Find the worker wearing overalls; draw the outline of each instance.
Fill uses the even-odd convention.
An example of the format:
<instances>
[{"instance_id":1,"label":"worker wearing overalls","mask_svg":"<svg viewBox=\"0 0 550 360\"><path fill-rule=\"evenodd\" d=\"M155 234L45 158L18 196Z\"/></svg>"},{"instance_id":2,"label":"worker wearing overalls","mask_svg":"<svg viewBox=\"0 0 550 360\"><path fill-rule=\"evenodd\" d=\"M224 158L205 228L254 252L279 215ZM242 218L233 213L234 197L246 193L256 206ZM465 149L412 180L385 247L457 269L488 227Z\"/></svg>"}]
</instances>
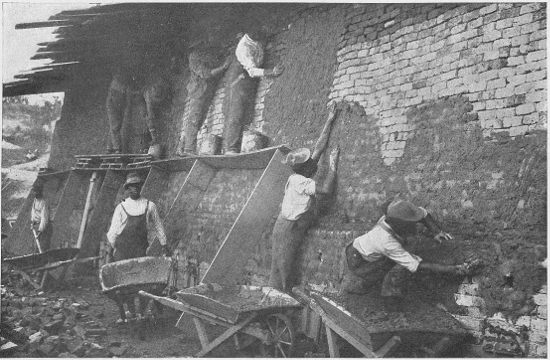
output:
<instances>
[{"instance_id":1,"label":"worker wearing overalls","mask_svg":"<svg viewBox=\"0 0 550 360\"><path fill-rule=\"evenodd\" d=\"M385 213L372 230L357 238L346 247L346 258L349 271L345 275L342 289L346 292L358 294L363 294L373 290L374 286L381 283L381 294L387 311L401 311L402 304L405 293L405 287L412 274L423 268L436 273L462 275L468 274L478 264L466 263L459 265L445 265L423 261L419 256L410 253L403 248L407 236L416 235L416 223L424 224L435 235L434 239L440 243L445 240L452 240L451 236L441 230L433 218L424 208L418 207L408 201L398 200L389 204Z\"/></svg>"},{"instance_id":2,"label":"worker wearing overalls","mask_svg":"<svg viewBox=\"0 0 550 360\"><path fill-rule=\"evenodd\" d=\"M313 225L318 216L315 200L316 195L325 195L333 194L339 153L339 147L334 148L331 152L329 160L329 169L323 182L319 183L312 179L317 170L317 164L321 156L327 147L332 126L336 116L336 109L333 105L328 119L312 153L307 148L303 148L291 151L283 162L291 167L295 173L289 177L285 187L285 191L281 207L281 211L275 223L271 237L272 249L271 270L269 280L269 286L285 291L290 291L297 279L291 276L296 273L294 266L297 251L304 240L308 229Z\"/></svg>"},{"instance_id":3,"label":"worker wearing overalls","mask_svg":"<svg viewBox=\"0 0 550 360\"><path fill-rule=\"evenodd\" d=\"M143 184L142 178L136 173L129 173L123 188L128 192L129 197L116 206L113 216L110 228L107 234L108 241L114 251L112 257L113 261L119 261L133 258L146 256L147 251L149 244L158 239L163 249L165 255L169 255L165 231L156 206L153 202L141 197L141 188ZM135 314L135 309L133 296L120 299L119 306L121 318L119 322L125 322L126 316L122 303L126 303L131 316Z\"/></svg>"}]
</instances>

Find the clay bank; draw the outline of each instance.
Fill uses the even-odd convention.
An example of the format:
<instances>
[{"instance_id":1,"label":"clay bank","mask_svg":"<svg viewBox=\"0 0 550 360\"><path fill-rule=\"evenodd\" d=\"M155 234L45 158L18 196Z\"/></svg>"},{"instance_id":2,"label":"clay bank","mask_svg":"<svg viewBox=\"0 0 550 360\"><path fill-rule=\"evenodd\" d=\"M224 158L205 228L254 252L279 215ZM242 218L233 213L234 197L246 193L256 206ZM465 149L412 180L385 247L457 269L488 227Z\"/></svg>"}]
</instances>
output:
<instances>
[{"instance_id":1,"label":"clay bank","mask_svg":"<svg viewBox=\"0 0 550 360\"><path fill-rule=\"evenodd\" d=\"M295 284L322 293L308 311L322 307L338 299L347 267L345 248L352 241L373 228L385 212L382 204L398 198L425 208L453 239L437 244L422 232L409 239L409 249L425 261L454 266L475 259L484 265L467 277L419 272L408 288L426 316L407 317L405 328L428 326L457 329L477 356L547 357L547 295L545 262L547 250L547 134L546 3L396 4L119 4L63 12L42 23L23 24L19 27L57 26L58 41L41 44L35 58L52 58L52 64L18 76L19 81L4 84L4 96L64 90L65 94L61 118L56 124L48 167L53 171L44 177L44 196L49 200L54 224L50 248L77 247L81 259L104 255L113 210L123 197L127 171L138 171L145 180L141 195L156 203L171 251L178 253L176 282L180 288L206 283L267 286L273 259L271 237L290 171L282 162L293 148L313 147L327 119L335 115L327 148L340 147L336 184L332 196L322 201L324 209L299 245L293 272ZM35 253L35 240L27 225L33 199L29 198L21 210L18 221L3 244L3 257ZM262 37L263 59L239 78L232 55L247 33L252 42ZM395 321L364 310L350 297L345 308L368 326L356 333ZM378 355L387 354L397 340L370 332L373 343L379 341ZM337 334L364 354L369 352L345 336L327 329L330 356L336 354L330 339ZM331 171L328 150L314 179L326 177ZM423 306L430 306L459 324L445 325ZM209 59L200 77L193 55L196 51ZM306 316L299 329L313 339L312 318ZM433 356L442 343L423 353L403 352L403 356ZM76 266L74 273L99 270L83 261ZM244 78L255 81L238 88L234 85ZM234 100L247 94L237 107ZM235 138L234 117L239 119ZM375 298L364 304L379 304Z\"/></svg>"}]
</instances>

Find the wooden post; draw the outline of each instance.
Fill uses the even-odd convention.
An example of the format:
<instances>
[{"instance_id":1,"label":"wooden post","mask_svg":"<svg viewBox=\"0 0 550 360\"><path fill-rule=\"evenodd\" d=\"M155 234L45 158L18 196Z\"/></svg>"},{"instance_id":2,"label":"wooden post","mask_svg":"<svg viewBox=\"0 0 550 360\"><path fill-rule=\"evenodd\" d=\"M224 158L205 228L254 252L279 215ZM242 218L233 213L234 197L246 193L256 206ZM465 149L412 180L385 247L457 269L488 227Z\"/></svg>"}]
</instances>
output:
<instances>
[{"instance_id":1,"label":"wooden post","mask_svg":"<svg viewBox=\"0 0 550 360\"><path fill-rule=\"evenodd\" d=\"M331 358L339 358L340 356L338 347L337 342L337 334L327 325L325 325L326 335L327 335L327 339L329 350L329 354Z\"/></svg>"},{"instance_id":2,"label":"wooden post","mask_svg":"<svg viewBox=\"0 0 550 360\"><path fill-rule=\"evenodd\" d=\"M94 191L95 185L98 178L98 172L94 171L91 176L87 195L84 210L77 241L77 248L80 248L82 244L83 238L87 223L88 217L91 207L91 201L92 195Z\"/></svg>"}]
</instances>

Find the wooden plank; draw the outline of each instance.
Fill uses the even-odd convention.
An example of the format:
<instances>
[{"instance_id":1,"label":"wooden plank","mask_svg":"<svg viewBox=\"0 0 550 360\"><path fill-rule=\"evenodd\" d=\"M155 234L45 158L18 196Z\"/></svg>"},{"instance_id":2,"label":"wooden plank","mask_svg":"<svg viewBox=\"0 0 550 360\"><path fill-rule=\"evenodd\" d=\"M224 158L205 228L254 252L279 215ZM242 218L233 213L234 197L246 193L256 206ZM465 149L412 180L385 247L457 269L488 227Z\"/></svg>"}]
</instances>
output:
<instances>
[{"instance_id":1,"label":"wooden plank","mask_svg":"<svg viewBox=\"0 0 550 360\"><path fill-rule=\"evenodd\" d=\"M35 244L34 237L30 228L30 214L34 198L32 194L29 194L20 210L16 221L7 239L2 241L5 252L11 256L16 256L30 254L38 251Z\"/></svg>"},{"instance_id":2,"label":"wooden plank","mask_svg":"<svg viewBox=\"0 0 550 360\"><path fill-rule=\"evenodd\" d=\"M89 257L97 255L101 241L106 238L106 233L110 224L113 212L116 206L116 196L125 180L124 174L110 170L108 170L102 183L96 198L95 205L90 214L90 218L84 233L79 255L80 258Z\"/></svg>"},{"instance_id":3,"label":"wooden plank","mask_svg":"<svg viewBox=\"0 0 550 360\"><path fill-rule=\"evenodd\" d=\"M341 337L352 345L364 355L371 358L378 357L372 348L372 343L369 334L365 333L359 336L353 331L350 332L347 327L352 318L346 315L348 319L335 319L333 314L328 314L318 303L313 297L307 294L299 288L295 287L292 291L299 301L305 304L308 306L321 317L325 325L329 327Z\"/></svg>"},{"instance_id":4,"label":"wooden plank","mask_svg":"<svg viewBox=\"0 0 550 360\"><path fill-rule=\"evenodd\" d=\"M254 244L261 240L259 236L277 213L282 199L287 178L292 172L289 167L281 163L285 155L278 149L272 157L247 201L225 238L210 266L203 277L202 282L230 284L237 284L241 282L242 272L247 261L255 248Z\"/></svg>"},{"instance_id":5,"label":"wooden plank","mask_svg":"<svg viewBox=\"0 0 550 360\"><path fill-rule=\"evenodd\" d=\"M239 323L234 325L229 328L223 333L194 356L199 357L203 357L214 349L227 339L235 334L250 323L256 317L256 313L251 313L249 316Z\"/></svg>"},{"instance_id":6,"label":"wooden plank","mask_svg":"<svg viewBox=\"0 0 550 360\"><path fill-rule=\"evenodd\" d=\"M392 336L387 342L376 351L376 355L379 357L384 357L394 349L400 345L401 343L401 338L398 336Z\"/></svg>"},{"instance_id":7,"label":"wooden plank","mask_svg":"<svg viewBox=\"0 0 550 360\"><path fill-rule=\"evenodd\" d=\"M56 20L52 21L34 22L24 23L20 23L15 25L15 29L30 29L47 27L51 27L66 26L75 24L75 22L74 21L64 20Z\"/></svg>"},{"instance_id":8,"label":"wooden plank","mask_svg":"<svg viewBox=\"0 0 550 360\"><path fill-rule=\"evenodd\" d=\"M89 182L89 176L83 176L71 171L71 172L63 190L63 194L57 206L55 214L52 238L52 248L75 246L77 239L79 227L82 216L81 210L83 210L87 186Z\"/></svg>"},{"instance_id":9,"label":"wooden plank","mask_svg":"<svg viewBox=\"0 0 550 360\"><path fill-rule=\"evenodd\" d=\"M195 325L201 346L203 350L207 348L207 347L210 342L205 326L201 319L197 317L193 317L193 321Z\"/></svg>"},{"instance_id":10,"label":"wooden plank","mask_svg":"<svg viewBox=\"0 0 550 360\"><path fill-rule=\"evenodd\" d=\"M328 345L329 349L329 354L331 358L339 358L340 356L338 347L337 342L337 334L327 325L325 325L326 332Z\"/></svg>"}]
</instances>

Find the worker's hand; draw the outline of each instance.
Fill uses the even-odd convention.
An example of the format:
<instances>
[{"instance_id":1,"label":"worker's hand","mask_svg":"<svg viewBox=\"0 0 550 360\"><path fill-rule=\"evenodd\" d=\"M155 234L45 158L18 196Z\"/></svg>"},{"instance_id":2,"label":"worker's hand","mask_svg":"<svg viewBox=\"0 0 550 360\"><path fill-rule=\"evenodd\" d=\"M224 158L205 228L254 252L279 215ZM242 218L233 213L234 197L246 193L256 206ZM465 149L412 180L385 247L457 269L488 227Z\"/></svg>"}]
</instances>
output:
<instances>
[{"instance_id":1,"label":"worker's hand","mask_svg":"<svg viewBox=\"0 0 550 360\"><path fill-rule=\"evenodd\" d=\"M438 242L440 244L444 241L449 241L453 239L453 237L448 233L441 231L439 233L434 236L434 240Z\"/></svg>"},{"instance_id":2,"label":"worker's hand","mask_svg":"<svg viewBox=\"0 0 550 360\"><path fill-rule=\"evenodd\" d=\"M284 70L284 66L280 64L277 64L273 69L271 73L271 76L276 76L274 77L281 75Z\"/></svg>"},{"instance_id":3,"label":"worker's hand","mask_svg":"<svg viewBox=\"0 0 550 360\"><path fill-rule=\"evenodd\" d=\"M331 151L329 159L329 166L332 171L336 171L339 157L340 149L338 145Z\"/></svg>"}]
</instances>

